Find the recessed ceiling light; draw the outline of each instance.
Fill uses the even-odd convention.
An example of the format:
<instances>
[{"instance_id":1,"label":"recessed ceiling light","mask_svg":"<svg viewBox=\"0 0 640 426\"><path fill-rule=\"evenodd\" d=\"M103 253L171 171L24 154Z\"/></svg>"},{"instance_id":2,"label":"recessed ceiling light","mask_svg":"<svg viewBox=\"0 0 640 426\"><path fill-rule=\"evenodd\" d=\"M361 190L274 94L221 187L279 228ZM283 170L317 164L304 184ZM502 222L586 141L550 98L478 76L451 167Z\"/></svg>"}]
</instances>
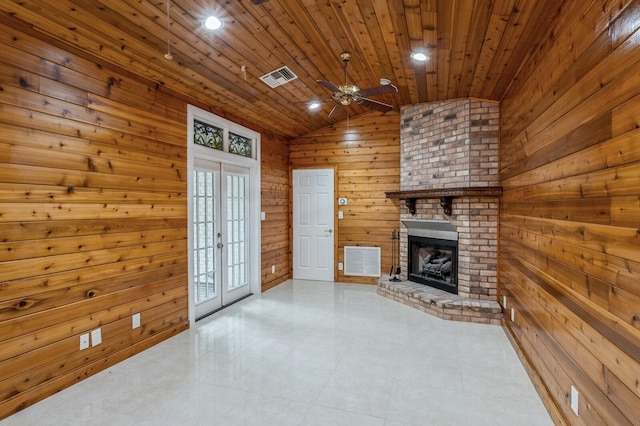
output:
<instances>
[{"instance_id":1,"label":"recessed ceiling light","mask_svg":"<svg viewBox=\"0 0 640 426\"><path fill-rule=\"evenodd\" d=\"M207 17L203 24L206 29L211 30L216 30L220 29L223 25L223 23L218 17L214 16L210 16L208 17Z\"/></svg>"},{"instance_id":2,"label":"recessed ceiling light","mask_svg":"<svg viewBox=\"0 0 640 426\"><path fill-rule=\"evenodd\" d=\"M316 101L313 101L309 103L308 108L309 110L313 110L312 111L317 109L320 108L321 104L320 103Z\"/></svg>"},{"instance_id":3,"label":"recessed ceiling light","mask_svg":"<svg viewBox=\"0 0 640 426\"><path fill-rule=\"evenodd\" d=\"M417 61L424 62L428 60L429 58L425 53L419 52L415 52L411 54L411 56L412 58Z\"/></svg>"}]
</instances>

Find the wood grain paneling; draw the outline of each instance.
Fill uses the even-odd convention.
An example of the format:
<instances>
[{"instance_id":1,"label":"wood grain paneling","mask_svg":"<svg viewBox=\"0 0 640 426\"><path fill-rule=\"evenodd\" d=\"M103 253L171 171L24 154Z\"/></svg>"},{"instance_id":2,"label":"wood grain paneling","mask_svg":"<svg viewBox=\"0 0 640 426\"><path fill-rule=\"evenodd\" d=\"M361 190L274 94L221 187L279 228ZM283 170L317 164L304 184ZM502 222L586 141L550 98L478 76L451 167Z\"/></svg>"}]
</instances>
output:
<instances>
[{"instance_id":1,"label":"wood grain paneling","mask_svg":"<svg viewBox=\"0 0 640 426\"><path fill-rule=\"evenodd\" d=\"M400 214L400 201L386 198L385 192L399 190L400 180L400 125L399 114L394 112L385 114L369 113L346 121L338 125L328 127L295 139L291 143L290 165L293 169L300 168L330 166L336 169L336 181L335 196L348 198L348 205L336 208L344 214L344 219L335 218L335 226L338 243L338 252L336 258L336 275L339 282L367 283L372 284L377 283L377 278L349 276L337 270L337 262L344 262L344 246L381 247L381 274L387 274L391 267L391 238L393 230L398 230Z\"/></svg>"},{"instance_id":2,"label":"wood grain paneling","mask_svg":"<svg viewBox=\"0 0 640 426\"><path fill-rule=\"evenodd\" d=\"M168 91L160 85L115 66L104 67L100 59L77 51L25 27L0 24L0 419L17 411L188 328L188 248L186 144L186 111L188 102L233 120L221 109ZM288 139L262 131L262 209L267 215L262 224L263 290L290 278ZM79 351L79 336L97 328L102 329L102 344ZM131 330L131 314L141 313L141 328ZM259 131L255 124L234 120ZM276 265L276 273L271 275L271 265Z\"/></svg>"},{"instance_id":3,"label":"wood grain paneling","mask_svg":"<svg viewBox=\"0 0 640 426\"><path fill-rule=\"evenodd\" d=\"M3 24L0 46L0 268L0 414L1 418L188 327L187 309L186 118L186 102L161 95L156 86L99 66ZM103 343L79 352L79 335L101 327ZM131 330L131 314L141 313L142 327ZM141 96L118 96L118 86L137 91Z\"/></svg>"},{"instance_id":4,"label":"wood grain paneling","mask_svg":"<svg viewBox=\"0 0 640 426\"><path fill-rule=\"evenodd\" d=\"M546 24L563 6L556 0L448 0L378 0L329 2L273 0L257 5L249 1L204 2L196 0L170 1L170 22L167 29L166 1L118 0L58 0L54 3L0 0L0 19L15 19L58 40L95 55L202 103L224 105L227 112L274 134L296 137L344 120L345 115L329 118L328 114L335 105L333 100L323 101L320 114L309 114L305 105L311 100L330 98L326 90L317 84L318 79L341 83L344 79L339 54L346 50L354 55L349 67L349 80L361 88L377 86L381 77L390 79L399 89L397 94L376 97L398 109L404 105L467 97L499 100L511 84L523 60L528 57ZM298 78L273 90L258 78L287 65ZM209 33L200 25L213 10L226 22L221 31ZM583 33L578 29L571 45L572 53L585 48ZM412 51L422 51L431 58L427 63L418 63L411 59ZM106 89L98 69L97 75L83 83ZM346 108L351 116L369 111L355 102ZM153 101L157 99L152 89L139 94ZM117 102L135 92L119 90ZM174 60L165 60L164 55L170 47ZM59 85L46 83L50 91L59 91ZM92 88L91 92L107 98L105 93ZM613 1L606 12L616 14ZM77 94L62 88L69 98ZM624 26L615 31L624 33Z\"/></svg>"},{"instance_id":5,"label":"wood grain paneling","mask_svg":"<svg viewBox=\"0 0 640 426\"><path fill-rule=\"evenodd\" d=\"M261 156L261 210L265 215L265 219L261 223L261 283L263 291L291 278L291 268L289 238L290 223L289 198L289 140L279 137L263 135L261 139L262 146ZM274 267L276 272L271 272Z\"/></svg>"},{"instance_id":6,"label":"wood grain paneling","mask_svg":"<svg viewBox=\"0 0 640 426\"><path fill-rule=\"evenodd\" d=\"M543 41L523 65L517 78L502 102L501 175L504 191L501 207L500 252L499 263L501 290L507 297L507 309L515 309L515 321L504 322L555 421L560 424L640 424L640 267L640 241L638 237L640 218L639 141L640 79L640 1L589 2L567 1ZM579 417L570 409L571 385L580 391Z\"/></svg>"}]
</instances>

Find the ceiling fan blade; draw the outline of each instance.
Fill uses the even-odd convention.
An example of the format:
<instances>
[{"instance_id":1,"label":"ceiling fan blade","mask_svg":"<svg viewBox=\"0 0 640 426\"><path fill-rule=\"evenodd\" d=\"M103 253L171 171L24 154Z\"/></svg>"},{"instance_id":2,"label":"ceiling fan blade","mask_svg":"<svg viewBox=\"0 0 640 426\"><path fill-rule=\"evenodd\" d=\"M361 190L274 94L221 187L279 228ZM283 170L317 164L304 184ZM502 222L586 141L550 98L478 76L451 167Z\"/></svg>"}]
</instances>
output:
<instances>
[{"instance_id":1,"label":"ceiling fan blade","mask_svg":"<svg viewBox=\"0 0 640 426\"><path fill-rule=\"evenodd\" d=\"M367 107L371 109L379 111L385 113L393 109L393 106L391 105L380 102L365 98L361 98L357 103L360 105Z\"/></svg>"},{"instance_id":2,"label":"ceiling fan blade","mask_svg":"<svg viewBox=\"0 0 640 426\"><path fill-rule=\"evenodd\" d=\"M332 83L328 81L321 80L317 80L317 83L328 89L332 92L340 92L340 89Z\"/></svg>"},{"instance_id":3,"label":"ceiling fan blade","mask_svg":"<svg viewBox=\"0 0 640 426\"><path fill-rule=\"evenodd\" d=\"M392 84L382 85L374 87L359 90L361 96L366 97L394 93L398 92L397 87Z\"/></svg>"},{"instance_id":4,"label":"ceiling fan blade","mask_svg":"<svg viewBox=\"0 0 640 426\"><path fill-rule=\"evenodd\" d=\"M343 111L344 107L345 106L339 103L337 104L336 104L329 114L329 118L332 118L338 115Z\"/></svg>"}]
</instances>

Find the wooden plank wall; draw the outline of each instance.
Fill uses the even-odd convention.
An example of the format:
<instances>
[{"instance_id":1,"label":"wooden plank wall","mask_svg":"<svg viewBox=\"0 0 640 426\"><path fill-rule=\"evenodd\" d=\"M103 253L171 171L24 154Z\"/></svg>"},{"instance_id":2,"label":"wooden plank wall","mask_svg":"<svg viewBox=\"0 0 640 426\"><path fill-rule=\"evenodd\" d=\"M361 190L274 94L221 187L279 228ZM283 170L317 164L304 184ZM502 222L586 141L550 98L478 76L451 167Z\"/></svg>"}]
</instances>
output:
<instances>
[{"instance_id":1,"label":"wooden plank wall","mask_svg":"<svg viewBox=\"0 0 640 426\"><path fill-rule=\"evenodd\" d=\"M338 244L338 251L336 255L336 281L341 282L375 284L379 278L348 276L337 270L338 262L343 262L343 246L381 247L381 274L388 274L391 268L391 232L399 228L400 208L399 201L387 199L384 192L399 190L400 176L400 121L398 112L390 112L384 115L376 112L370 112L292 140L290 148L290 164L292 169L307 168L335 167L337 176L336 197L348 197L348 204L337 208L345 214L343 219L335 218L335 228Z\"/></svg>"},{"instance_id":2,"label":"wooden plank wall","mask_svg":"<svg viewBox=\"0 0 640 426\"><path fill-rule=\"evenodd\" d=\"M502 292L507 298L506 310L515 309L515 322L504 321L508 330L556 423L582 425L640 425L640 29L640 1L615 1L587 2L573 0L564 2L554 22L550 23L547 35L523 66L502 104L501 177L504 190L501 213L499 266ZM570 409L571 385L579 391L579 416Z\"/></svg>"},{"instance_id":3,"label":"wooden plank wall","mask_svg":"<svg viewBox=\"0 0 640 426\"><path fill-rule=\"evenodd\" d=\"M291 278L291 263L289 235L290 231L289 190L289 139L268 136L263 134L261 140L261 184L262 188L261 197L261 211L265 213L265 219L261 224L261 266L262 290L264 291ZM272 267L276 269L272 273Z\"/></svg>"},{"instance_id":4,"label":"wooden plank wall","mask_svg":"<svg viewBox=\"0 0 640 426\"><path fill-rule=\"evenodd\" d=\"M161 94L156 88L112 71L2 24L0 31L0 306L0 418L150 346L188 327L187 305L186 125L186 103ZM101 327L103 344L79 351L79 335ZM141 313L142 327L131 330L131 314Z\"/></svg>"},{"instance_id":5,"label":"wooden plank wall","mask_svg":"<svg viewBox=\"0 0 640 426\"><path fill-rule=\"evenodd\" d=\"M75 51L63 48L45 37L6 19L0 22L0 419L188 328L187 290L186 107L188 100L163 91L161 87ZM268 216L262 227L267 243L262 248L263 256L277 263L277 274L268 277L263 273L263 287L270 287L288 278L288 141L263 134L263 206ZM103 344L79 351L79 335L101 327ZM131 314L141 313L142 327L131 331ZM222 111L192 102L219 115ZM274 237L276 227L282 227L280 237Z\"/></svg>"}]
</instances>

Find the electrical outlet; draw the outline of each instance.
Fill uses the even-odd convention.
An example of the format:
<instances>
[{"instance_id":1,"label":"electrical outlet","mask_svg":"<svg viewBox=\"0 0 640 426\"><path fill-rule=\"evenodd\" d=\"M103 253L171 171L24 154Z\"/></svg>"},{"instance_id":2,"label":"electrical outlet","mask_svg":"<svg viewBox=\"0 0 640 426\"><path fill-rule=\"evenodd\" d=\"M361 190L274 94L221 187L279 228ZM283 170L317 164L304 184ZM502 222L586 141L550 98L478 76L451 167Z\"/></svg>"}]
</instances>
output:
<instances>
[{"instance_id":1,"label":"electrical outlet","mask_svg":"<svg viewBox=\"0 0 640 426\"><path fill-rule=\"evenodd\" d=\"M511 321L514 322L515 320L515 312L514 308L511 308Z\"/></svg>"},{"instance_id":2,"label":"electrical outlet","mask_svg":"<svg viewBox=\"0 0 640 426\"><path fill-rule=\"evenodd\" d=\"M577 389L572 385L571 388L571 408L577 416L578 414L579 416L579 393Z\"/></svg>"},{"instance_id":3,"label":"electrical outlet","mask_svg":"<svg viewBox=\"0 0 640 426\"><path fill-rule=\"evenodd\" d=\"M275 265L272 265L271 269L271 273L274 274L275 272Z\"/></svg>"},{"instance_id":4,"label":"electrical outlet","mask_svg":"<svg viewBox=\"0 0 640 426\"><path fill-rule=\"evenodd\" d=\"M140 313L135 313L137 314L132 315L132 329L135 329L140 327Z\"/></svg>"},{"instance_id":5,"label":"electrical outlet","mask_svg":"<svg viewBox=\"0 0 640 426\"><path fill-rule=\"evenodd\" d=\"M79 349L82 350L89 348L89 334L87 333L80 335L80 344Z\"/></svg>"},{"instance_id":6,"label":"electrical outlet","mask_svg":"<svg viewBox=\"0 0 640 426\"><path fill-rule=\"evenodd\" d=\"M343 269L343 264L344 263L340 262L338 264L338 270L342 271Z\"/></svg>"},{"instance_id":7,"label":"electrical outlet","mask_svg":"<svg viewBox=\"0 0 640 426\"><path fill-rule=\"evenodd\" d=\"M503 301L502 306L503 304L503 309L506 309L507 305L507 299L506 295L503 295Z\"/></svg>"},{"instance_id":8,"label":"electrical outlet","mask_svg":"<svg viewBox=\"0 0 640 426\"><path fill-rule=\"evenodd\" d=\"M261 221L262 221L266 220L266 212L262 212L260 213L261 217Z\"/></svg>"},{"instance_id":9,"label":"electrical outlet","mask_svg":"<svg viewBox=\"0 0 640 426\"><path fill-rule=\"evenodd\" d=\"M102 343L101 331L101 327L92 331L91 332L91 344L92 346L96 346Z\"/></svg>"}]
</instances>

